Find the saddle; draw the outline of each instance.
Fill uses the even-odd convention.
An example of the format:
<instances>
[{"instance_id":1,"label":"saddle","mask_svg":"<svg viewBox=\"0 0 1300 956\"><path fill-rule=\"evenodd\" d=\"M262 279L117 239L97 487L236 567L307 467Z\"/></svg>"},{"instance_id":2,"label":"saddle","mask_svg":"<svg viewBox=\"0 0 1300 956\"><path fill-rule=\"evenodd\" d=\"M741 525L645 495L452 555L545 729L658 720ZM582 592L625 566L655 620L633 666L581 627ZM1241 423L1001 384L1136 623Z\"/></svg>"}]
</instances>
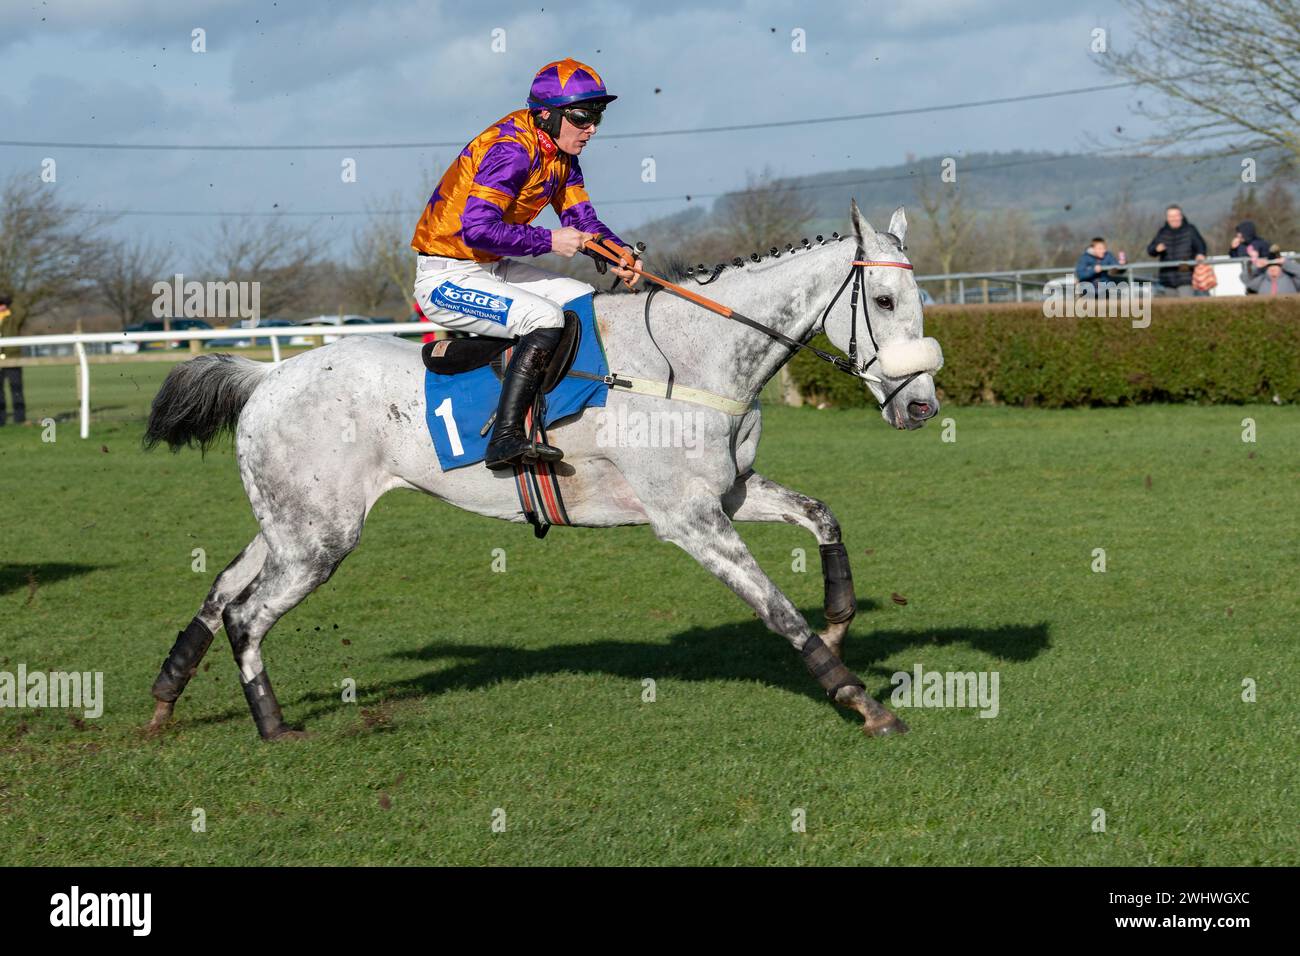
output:
<instances>
[{"instance_id":1,"label":"saddle","mask_svg":"<svg viewBox=\"0 0 1300 956\"><path fill-rule=\"evenodd\" d=\"M482 336L446 339L425 343L422 349L422 359L428 371L445 376L454 375L489 366L499 380L503 379L506 365L506 352L516 340ZM561 339L545 372L540 391L548 394L568 375L581 344L581 323L576 312L566 309Z\"/></svg>"}]
</instances>

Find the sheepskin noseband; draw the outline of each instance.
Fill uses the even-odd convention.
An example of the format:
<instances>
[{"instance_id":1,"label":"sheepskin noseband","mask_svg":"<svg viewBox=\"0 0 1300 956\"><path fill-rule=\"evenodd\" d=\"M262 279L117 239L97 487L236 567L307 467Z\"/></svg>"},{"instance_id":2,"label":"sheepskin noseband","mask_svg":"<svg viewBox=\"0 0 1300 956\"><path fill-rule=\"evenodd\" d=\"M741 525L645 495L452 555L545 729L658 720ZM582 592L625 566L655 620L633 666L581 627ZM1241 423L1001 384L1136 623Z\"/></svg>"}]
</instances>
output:
<instances>
[{"instance_id":1,"label":"sheepskin noseband","mask_svg":"<svg viewBox=\"0 0 1300 956\"><path fill-rule=\"evenodd\" d=\"M936 373L943 365L942 349L936 339L929 337L919 339L893 342L881 346L878 355L879 370L887 377L896 379L923 372Z\"/></svg>"}]
</instances>

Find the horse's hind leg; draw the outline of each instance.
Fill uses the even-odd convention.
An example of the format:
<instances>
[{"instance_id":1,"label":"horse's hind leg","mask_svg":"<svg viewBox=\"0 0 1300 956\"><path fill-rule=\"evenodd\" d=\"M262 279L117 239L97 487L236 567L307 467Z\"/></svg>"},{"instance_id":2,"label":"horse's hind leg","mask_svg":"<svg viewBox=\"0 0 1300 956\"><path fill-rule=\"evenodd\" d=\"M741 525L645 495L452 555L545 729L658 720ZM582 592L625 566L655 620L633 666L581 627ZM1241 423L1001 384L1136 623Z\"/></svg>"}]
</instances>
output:
<instances>
[{"instance_id":1,"label":"horse's hind leg","mask_svg":"<svg viewBox=\"0 0 1300 956\"><path fill-rule=\"evenodd\" d=\"M243 690L259 733L265 741L304 736L301 732L290 729L284 719L264 666L260 649L263 638L277 621L329 578L358 542L364 517L363 511L349 517L343 508L327 517L327 510L313 510L314 519L310 524L310 538L305 529L291 524L293 531L286 535L273 533L270 553L258 574L224 610L223 620L238 667ZM281 521L276 528L287 527Z\"/></svg>"},{"instance_id":2,"label":"horse's hind leg","mask_svg":"<svg viewBox=\"0 0 1300 956\"><path fill-rule=\"evenodd\" d=\"M842 657L842 643L857 610L856 599L847 551L841 540L841 526L825 503L795 491L750 470L739 478L723 497L723 506L733 520L749 522L785 522L806 528L818 539L824 587L824 612L828 627L821 635L823 642L838 657Z\"/></svg>"},{"instance_id":3,"label":"horse's hind leg","mask_svg":"<svg viewBox=\"0 0 1300 956\"><path fill-rule=\"evenodd\" d=\"M216 578L200 610L186 628L180 632L152 687L152 695L156 701L154 714L146 730L155 733L170 720L175 704L196 672L216 633L222 627L222 614L229 601L242 591L260 570L267 555L265 539L259 533Z\"/></svg>"}]
</instances>

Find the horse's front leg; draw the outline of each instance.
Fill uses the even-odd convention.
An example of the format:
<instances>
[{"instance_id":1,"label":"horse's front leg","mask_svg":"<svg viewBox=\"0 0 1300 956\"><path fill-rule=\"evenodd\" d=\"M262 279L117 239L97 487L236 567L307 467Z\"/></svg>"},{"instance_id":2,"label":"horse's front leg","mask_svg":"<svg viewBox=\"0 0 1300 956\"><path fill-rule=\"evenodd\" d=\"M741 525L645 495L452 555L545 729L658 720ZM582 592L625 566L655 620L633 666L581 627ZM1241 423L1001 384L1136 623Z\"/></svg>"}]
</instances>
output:
<instances>
[{"instance_id":1,"label":"horse's front leg","mask_svg":"<svg viewBox=\"0 0 1300 956\"><path fill-rule=\"evenodd\" d=\"M908 727L895 715L865 693L865 684L838 659L812 630L792 603L763 572L732 524L719 499L675 501L669 506L647 508L652 527L659 538L677 544L747 602L771 630L785 637L802 656L809 671L836 703L856 711L863 716L865 733L875 736L904 733Z\"/></svg>"},{"instance_id":2,"label":"horse's front leg","mask_svg":"<svg viewBox=\"0 0 1300 956\"><path fill-rule=\"evenodd\" d=\"M819 544L824 587L824 612L828 627L819 636L830 651L841 659L843 640L856 613L857 605L847 551L842 541L839 521L823 502L794 491L755 472L750 471L738 477L732 488L723 496L722 504L733 520L751 522L784 522L804 527L815 536Z\"/></svg>"}]
</instances>

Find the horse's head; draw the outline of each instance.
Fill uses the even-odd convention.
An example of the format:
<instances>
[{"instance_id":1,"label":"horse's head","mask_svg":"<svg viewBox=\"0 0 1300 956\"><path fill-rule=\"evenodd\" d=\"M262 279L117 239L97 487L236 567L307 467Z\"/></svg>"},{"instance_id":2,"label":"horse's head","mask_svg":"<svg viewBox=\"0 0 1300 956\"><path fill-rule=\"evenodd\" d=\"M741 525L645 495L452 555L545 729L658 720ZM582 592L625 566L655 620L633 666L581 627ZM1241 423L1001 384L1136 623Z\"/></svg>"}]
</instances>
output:
<instances>
[{"instance_id":1,"label":"horse's head","mask_svg":"<svg viewBox=\"0 0 1300 956\"><path fill-rule=\"evenodd\" d=\"M917 429L940 410L932 374L942 366L942 350L934 339L924 337L922 304L910 263L902 251L907 225L902 206L893 213L887 232L878 234L863 216L854 199L850 210L857 244L853 262L864 262L857 312L851 314L850 297L843 295L825 324L825 332L836 348L855 357L856 367L880 405L883 419L900 429Z\"/></svg>"}]
</instances>

